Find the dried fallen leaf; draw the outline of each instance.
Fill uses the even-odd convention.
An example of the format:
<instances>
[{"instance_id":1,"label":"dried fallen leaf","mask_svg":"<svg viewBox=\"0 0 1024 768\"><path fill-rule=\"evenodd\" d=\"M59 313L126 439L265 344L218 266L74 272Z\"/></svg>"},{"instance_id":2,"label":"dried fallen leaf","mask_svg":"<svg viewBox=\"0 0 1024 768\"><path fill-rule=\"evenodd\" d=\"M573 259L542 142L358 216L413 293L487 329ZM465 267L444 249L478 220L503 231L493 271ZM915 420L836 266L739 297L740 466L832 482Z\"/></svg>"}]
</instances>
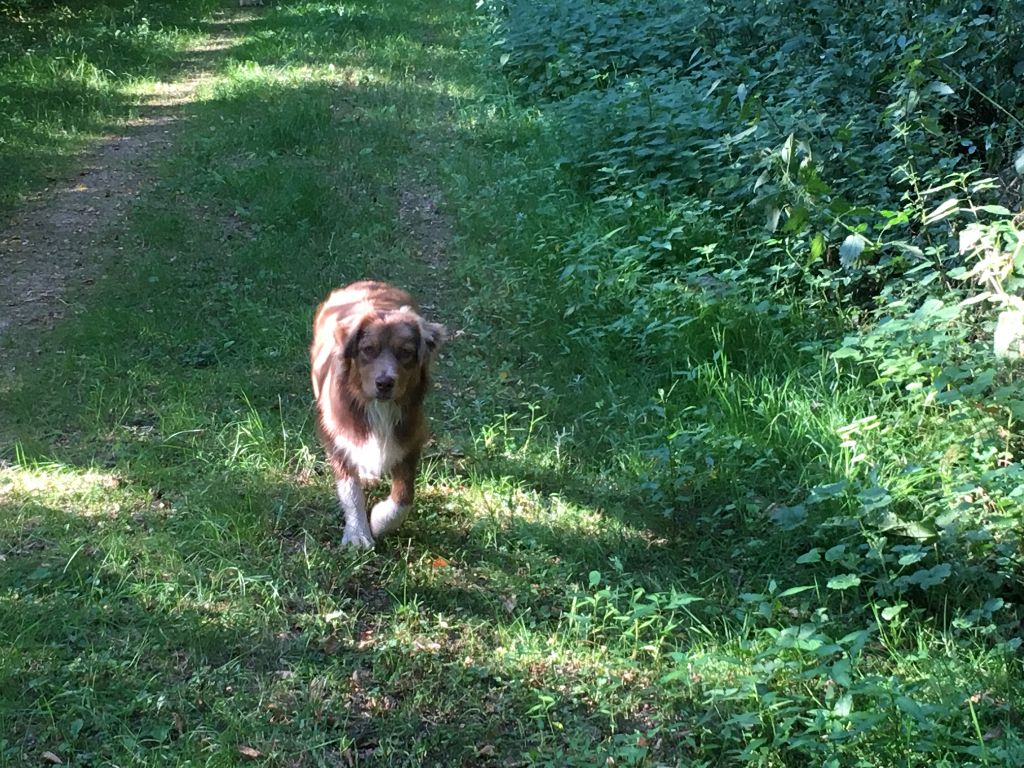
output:
<instances>
[{"instance_id":1,"label":"dried fallen leaf","mask_svg":"<svg viewBox=\"0 0 1024 768\"><path fill-rule=\"evenodd\" d=\"M328 655L334 655L341 649L341 642L335 634L331 634L321 641L321 646L324 653Z\"/></svg>"},{"instance_id":2,"label":"dried fallen leaf","mask_svg":"<svg viewBox=\"0 0 1024 768\"><path fill-rule=\"evenodd\" d=\"M242 755L248 758L253 759L259 758L262 754L257 750L250 746L243 746L238 746L238 752Z\"/></svg>"},{"instance_id":3,"label":"dried fallen leaf","mask_svg":"<svg viewBox=\"0 0 1024 768\"><path fill-rule=\"evenodd\" d=\"M447 567L451 564L448 560L442 557L436 557L432 562L432 568L442 568Z\"/></svg>"},{"instance_id":4,"label":"dried fallen leaf","mask_svg":"<svg viewBox=\"0 0 1024 768\"><path fill-rule=\"evenodd\" d=\"M62 765L63 763L62 759L58 756L52 752L48 751L44 751L41 756L44 762L55 765Z\"/></svg>"},{"instance_id":5,"label":"dried fallen leaf","mask_svg":"<svg viewBox=\"0 0 1024 768\"><path fill-rule=\"evenodd\" d=\"M487 744L480 747L477 752L477 757L489 757L494 756L496 750L494 746L490 744Z\"/></svg>"}]
</instances>

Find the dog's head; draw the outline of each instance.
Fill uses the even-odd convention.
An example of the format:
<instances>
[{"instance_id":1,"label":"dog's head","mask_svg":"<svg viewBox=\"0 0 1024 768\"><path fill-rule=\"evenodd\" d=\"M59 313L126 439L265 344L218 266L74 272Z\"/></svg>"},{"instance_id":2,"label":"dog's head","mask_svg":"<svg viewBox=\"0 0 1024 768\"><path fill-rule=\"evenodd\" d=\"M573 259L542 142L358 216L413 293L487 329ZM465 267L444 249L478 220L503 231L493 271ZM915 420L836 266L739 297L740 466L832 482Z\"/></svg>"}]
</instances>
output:
<instances>
[{"instance_id":1,"label":"dog's head","mask_svg":"<svg viewBox=\"0 0 1024 768\"><path fill-rule=\"evenodd\" d=\"M422 386L427 381L431 364L446 336L445 328L439 324L428 322L408 306L395 310L374 310L353 318L351 322L339 324L336 331L336 339L346 364L349 380L367 400L402 401L422 391Z\"/></svg>"}]
</instances>

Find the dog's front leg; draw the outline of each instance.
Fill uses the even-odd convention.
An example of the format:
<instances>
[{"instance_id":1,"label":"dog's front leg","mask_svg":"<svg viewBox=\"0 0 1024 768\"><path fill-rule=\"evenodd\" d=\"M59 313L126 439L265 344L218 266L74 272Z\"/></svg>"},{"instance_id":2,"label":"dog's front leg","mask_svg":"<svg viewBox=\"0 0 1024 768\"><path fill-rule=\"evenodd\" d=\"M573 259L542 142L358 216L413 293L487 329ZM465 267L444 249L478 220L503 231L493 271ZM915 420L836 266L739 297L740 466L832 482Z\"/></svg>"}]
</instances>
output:
<instances>
[{"instance_id":1,"label":"dog's front leg","mask_svg":"<svg viewBox=\"0 0 1024 768\"><path fill-rule=\"evenodd\" d=\"M413 451L400 462L392 471L392 484L390 497L373 506L370 517L370 526L373 536L377 537L393 531L406 519L411 508L414 496L414 485L419 455L419 451Z\"/></svg>"},{"instance_id":2,"label":"dog's front leg","mask_svg":"<svg viewBox=\"0 0 1024 768\"><path fill-rule=\"evenodd\" d=\"M359 479L347 473L338 475L336 482L338 498L344 514L345 525L342 540L342 546L350 545L363 549L369 549L374 547L374 539L369 527L366 513L364 493Z\"/></svg>"}]
</instances>

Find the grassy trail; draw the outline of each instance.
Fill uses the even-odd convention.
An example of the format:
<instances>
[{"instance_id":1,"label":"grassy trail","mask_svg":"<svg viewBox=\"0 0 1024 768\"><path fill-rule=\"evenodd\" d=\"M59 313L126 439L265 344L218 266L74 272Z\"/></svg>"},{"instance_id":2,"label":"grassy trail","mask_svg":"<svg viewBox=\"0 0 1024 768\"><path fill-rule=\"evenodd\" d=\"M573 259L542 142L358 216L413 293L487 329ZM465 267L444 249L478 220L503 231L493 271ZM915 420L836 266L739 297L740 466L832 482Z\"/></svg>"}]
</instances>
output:
<instances>
[{"instance_id":1,"label":"grassy trail","mask_svg":"<svg viewBox=\"0 0 1024 768\"><path fill-rule=\"evenodd\" d=\"M106 234L102 274L90 290L68 297L74 311L46 337L42 352L0 391L0 765L39 764L53 757L81 766L789 765L787 749L770 738L794 722L820 744L816 723L855 747L828 765L938 765L972 748L985 754L987 728L1008 728L1005 703L1019 692L1010 663L980 647L947 654L940 621L914 636L828 596L816 581L778 583L807 543L762 536L766 516L738 503L722 517L663 515L674 499L645 478L643 433L671 407L626 349L578 338L553 266L538 255L538 245L566 237L585 204L555 179L557 148L537 115L516 106L495 72L482 70L478 18L456 2L320 2L274 4L235 19L231 40L208 59L213 75L181 109L174 145L129 213ZM413 288L427 312L457 334L443 355L430 405L434 430L413 518L369 555L340 548L341 518L313 436L306 355L312 311L329 289L367 275ZM707 396L758 402L785 412L797 381L768 394L722 370ZM860 684L858 703L876 717L860 743L841 720L851 676ZM965 679L978 710L955 703L926 732L917 701L963 701ZM778 417L736 408L738 419L778 431ZM827 415L798 416L828 432Z\"/></svg>"},{"instance_id":2,"label":"grassy trail","mask_svg":"<svg viewBox=\"0 0 1024 768\"><path fill-rule=\"evenodd\" d=\"M505 764L563 751L568 737L585 756L619 731L630 749L650 718L643 691L652 674L636 664L641 638L630 657L613 662L575 613L567 626L561 616L590 572L647 550L649 535L577 499L596 495L568 482L573 474L539 425L552 371L530 342L530 326L548 310L523 292L522 272L494 250L515 217L498 217L520 137L506 135L508 115L495 113L472 51L460 47L472 18L452 4L370 3L360 5L292 3L241 17L207 63L216 72L181 109L174 150L163 157L152 186L88 256L102 264L95 287L70 296L70 317L42 339L43 352L4 385L0 604L0 764L17 765L58 757L74 765L199 765ZM442 364L433 403L437 443L426 465L416 519L370 557L340 549L340 519L312 437L305 355L311 309L330 288L366 274L417 288L426 309L458 332Z\"/></svg>"}]
</instances>

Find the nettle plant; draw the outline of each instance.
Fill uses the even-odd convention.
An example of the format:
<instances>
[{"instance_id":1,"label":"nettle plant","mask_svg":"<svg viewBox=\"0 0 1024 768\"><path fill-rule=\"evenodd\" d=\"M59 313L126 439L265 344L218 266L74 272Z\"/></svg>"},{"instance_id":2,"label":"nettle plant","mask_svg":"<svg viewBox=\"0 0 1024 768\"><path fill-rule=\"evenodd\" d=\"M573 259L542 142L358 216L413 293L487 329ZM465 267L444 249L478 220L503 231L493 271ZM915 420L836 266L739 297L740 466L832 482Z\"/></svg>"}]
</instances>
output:
<instances>
[{"instance_id":1,"label":"nettle plant","mask_svg":"<svg viewBox=\"0 0 1024 768\"><path fill-rule=\"evenodd\" d=\"M1004 206L982 206L981 210L997 218L987 223L979 220L971 223L960 232L960 248L968 257L968 266L957 274L960 279L977 284L982 290L970 298L967 303L987 302L997 307L998 315L992 339L993 353L997 358L1016 360L1024 355L1024 253L1024 217L1016 217ZM1013 415L1018 418L1024 417L1019 403L1010 400ZM1024 152L1018 162L1024 177Z\"/></svg>"},{"instance_id":2,"label":"nettle plant","mask_svg":"<svg viewBox=\"0 0 1024 768\"><path fill-rule=\"evenodd\" d=\"M979 120L1009 113L1020 97L1009 93L1006 107L982 97L963 69L997 82L1009 77L1017 65L1006 50L983 62L979 53L1016 23L1012 15L955 9L883 8L879 17L851 16L835 3L792 4L771 2L752 16L740 1L665 13L621 3L536 4L510 3L499 46L507 69L529 97L548 100L566 135L567 153L560 165L570 178L611 210L638 210L637 218L623 227L621 253L645 251L653 265L647 280L636 280L636 258L620 261L631 276L622 283L641 292L662 279L658 262L676 265L705 242L648 234L651 205L673 212L690 200L710 200L724 228L717 241L742 258L756 247L756 258L743 265L751 280L768 280L770 287L805 288L840 310L858 311L905 289L925 288L957 263L941 262L944 248L916 219L949 178L1003 162L999 148L1020 139L1020 125L1009 119L982 124ZM583 243L591 259L602 253ZM892 283L909 272L903 287Z\"/></svg>"},{"instance_id":3,"label":"nettle plant","mask_svg":"<svg viewBox=\"0 0 1024 768\"><path fill-rule=\"evenodd\" d=\"M874 306L864 307L861 326L848 333L831 357L841 366L852 366L891 408L915 408L918 420L944 422L944 430L933 430L911 459L886 449L884 415L864 418L839 430L849 458L843 483L813 488L804 503L782 510L775 521L784 528L803 528L831 546L813 547L797 561L804 564L817 563L832 573L827 586L834 590L860 589L894 611L908 603L959 609L958 627L972 626L1005 606L1001 594L1020 600L1017 509L1024 494L1019 423L1024 405L1017 381L1022 344L1021 312L1024 283L1024 241L1019 223L1004 206L970 202L997 187L992 180L970 181L963 177L932 191L950 196L926 211L917 203L898 215L902 225L945 230L944 242L919 249L905 241L893 245L888 224L851 234L839 250L847 271L886 271L883 253L897 251L919 263L886 279ZM928 592L941 584L944 588L933 598ZM898 217L883 211L889 222Z\"/></svg>"},{"instance_id":4,"label":"nettle plant","mask_svg":"<svg viewBox=\"0 0 1024 768\"><path fill-rule=\"evenodd\" d=\"M566 137L562 166L568 180L592 195L608 226L557 245L571 311L586 307L590 333L630 339L653 360L671 360L674 371L688 369L677 350L688 348L694 324L761 316L779 322L796 306L817 332L846 327L837 338L807 338L807 349L836 349L836 363L860 369L868 383L898 401L916 398L961 424L977 457L960 462L966 476L1000 469L1013 454L1018 403L1012 388L1013 362L1024 322L1015 285L1020 238L1005 199L1014 179L1011 148L1024 144L1021 92L1006 85L1024 70L1021 19L1012 2L883 4L874 14L862 14L836 1L751 3L741 0L694 4L608 2L536 3L520 0L500 6L496 43L502 64L524 98L546 105ZM689 461L683 469L698 483L703 470ZM943 499L953 494L949 479L937 479Z\"/></svg>"},{"instance_id":5,"label":"nettle plant","mask_svg":"<svg viewBox=\"0 0 1024 768\"><path fill-rule=\"evenodd\" d=\"M563 167L593 195L626 206L656 197L670 204L681 196L707 197L728 208L739 205L746 214L734 223L756 242L765 221L787 239L808 237L811 260L832 257L833 246L865 224L857 218L888 210L899 224L908 199L922 196L944 176L981 165L1001 170L1009 160L1005 148L1021 140L1021 122L1012 116L1022 97L1006 85L1023 66L1024 55L1001 41L1012 40L1022 24L1009 3L972 4L918 3L884 5L877 14L852 14L845 4L827 1L750 3L739 0L679 7L666 3L587 2L538 4L521 0L504 5L496 41L504 67L525 97L551 104L568 137ZM764 266L772 266L780 254L767 251ZM866 299L874 287L869 279L859 293Z\"/></svg>"}]
</instances>

